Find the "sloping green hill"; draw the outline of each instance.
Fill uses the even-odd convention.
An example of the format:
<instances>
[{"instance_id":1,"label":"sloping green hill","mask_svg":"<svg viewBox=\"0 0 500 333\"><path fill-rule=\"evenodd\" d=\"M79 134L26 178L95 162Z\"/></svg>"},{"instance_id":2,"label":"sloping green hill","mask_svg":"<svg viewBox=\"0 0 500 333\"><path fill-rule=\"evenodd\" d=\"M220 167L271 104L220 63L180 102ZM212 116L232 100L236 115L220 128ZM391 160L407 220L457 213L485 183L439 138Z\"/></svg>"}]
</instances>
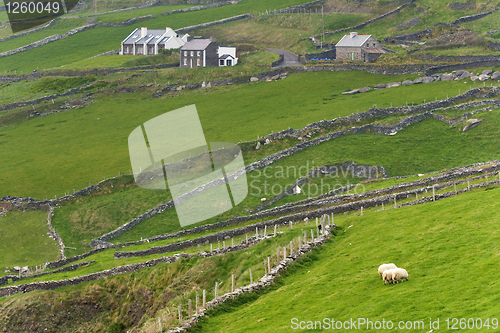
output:
<instances>
[{"instance_id":1,"label":"sloping green hill","mask_svg":"<svg viewBox=\"0 0 500 333\"><path fill-rule=\"evenodd\" d=\"M425 329L411 331L426 332L430 330L429 319L440 319L440 330L447 331L445 319L450 318L481 318L484 324L488 318L491 326L495 317L498 329L498 306L500 287L496 277L499 273L498 260L500 249L499 207L500 188L486 189L434 203L400 209L335 219L345 232L315 252L314 261L306 263L283 280L283 285L251 302L234 308L225 308L215 315L209 315L195 332L290 332L293 317L301 321L322 321L327 318L342 322L362 318L368 318L373 321L392 321L397 329L398 321L424 321ZM377 273L378 265L391 262L408 270L411 279L397 285L384 285ZM483 326L482 331L489 331Z\"/></svg>"}]
</instances>

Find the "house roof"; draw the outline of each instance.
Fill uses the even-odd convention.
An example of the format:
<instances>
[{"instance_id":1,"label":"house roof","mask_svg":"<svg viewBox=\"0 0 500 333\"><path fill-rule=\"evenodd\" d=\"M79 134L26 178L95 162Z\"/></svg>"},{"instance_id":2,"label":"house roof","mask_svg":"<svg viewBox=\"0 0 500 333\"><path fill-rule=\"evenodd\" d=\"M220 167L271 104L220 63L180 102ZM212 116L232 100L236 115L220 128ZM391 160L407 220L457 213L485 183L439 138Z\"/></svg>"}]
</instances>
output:
<instances>
[{"instance_id":1,"label":"house roof","mask_svg":"<svg viewBox=\"0 0 500 333\"><path fill-rule=\"evenodd\" d=\"M227 59L229 57L233 59L235 59L232 55L226 54L223 55L218 58L221 59Z\"/></svg>"},{"instance_id":2,"label":"house roof","mask_svg":"<svg viewBox=\"0 0 500 333\"><path fill-rule=\"evenodd\" d=\"M180 49L183 50L204 50L211 42L211 40L209 39L193 39L189 41Z\"/></svg>"},{"instance_id":3,"label":"house roof","mask_svg":"<svg viewBox=\"0 0 500 333\"><path fill-rule=\"evenodd\" d=\"M147 31L147 35L143 37L141 37L141 31L139 28L137 31L130 36L125 40L124 39L123 44L142 43L143 43L153 38L152 40L156 40L158 39L166 33L166 29L148 29Z\"/></svg>"},{"instance_id":4,"label":"house roof","mask_svg":"<svg viewBox=\"0 0 500 333\"><path fill-rule=\"evenodd\" d=\"M350 36L352 35L345 35L336 45L336 47L360 47L372 36L370 35L356 35L352 37Z\"/></svg>"}]
</instances>

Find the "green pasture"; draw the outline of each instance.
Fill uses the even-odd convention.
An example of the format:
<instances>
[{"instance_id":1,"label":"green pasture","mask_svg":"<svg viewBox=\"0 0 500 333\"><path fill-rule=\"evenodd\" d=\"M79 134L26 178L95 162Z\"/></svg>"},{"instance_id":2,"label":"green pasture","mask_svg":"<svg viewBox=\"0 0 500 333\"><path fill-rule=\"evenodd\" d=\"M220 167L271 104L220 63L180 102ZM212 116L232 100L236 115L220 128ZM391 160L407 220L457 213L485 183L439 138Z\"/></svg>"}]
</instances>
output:
<instances>
[{"instance_id":1,"label":"green pasture","mask_svg":"<svg viewBox=\"0 0 500 333\"><path fill-rule=\"evenodd\" d=\"M32 196L40 198L62 196L65 192L85 187L100 180L122 174L131 173L126 139L133 129L153 117L187 105L196 104L207 142L235 142L248 141L289 127L300 128L311 122L345 116L355 112L362 112L375 105L379 107L398 106L432 100L436 98L441 99L458 94L461 87L464 92L465 88L461 82L439 82L425 85L397 87L350 96L339 95L343 91L384 82L399 81L416 76L408 75L390 77L359 72L353 77L351 72L319 72L290 75L287 79L269 83L263 82L222 87L213 91L200 89L171 98L151 98L150 92L120 93L105 97L100 97L90 106L32 120L18 125L0 128L0 143L5 149L0 150L0 157L4 162L1 168L1 174L10 176L0 178L0 195Z\"/></svg>"},{"instance_id":2,"label":"green pasture","mask_svg":"<svg viewBox=\"0 0 500 333\"><path fill-rule=\"evenodd\" d=\"M194 331L213 332L225 331L244 332L290 332L292 318L307 322L332 318L343 321L360 318L369 318L374 321L390 320L396 324L400 321L424 321L426 327L417 331L429 331L429 318L440 319L440 328L446 330L446 318L482 318L484 323L487 318L496 318L496 305L499 285L492 282L498 274L497 260L500 241L497 223L499 219L497 210L500 193L499 188L487 188L433 203L394 210L336 219L336 223L344 229L344 233L315 252L315 260L304 264L292 274L285 277L282 284L259 297L234 307L227 306L208 314ZM409 281L394 285L384 285L377 273L378 265L391 262L409 271Z\"/></svg>"}]
</instances>

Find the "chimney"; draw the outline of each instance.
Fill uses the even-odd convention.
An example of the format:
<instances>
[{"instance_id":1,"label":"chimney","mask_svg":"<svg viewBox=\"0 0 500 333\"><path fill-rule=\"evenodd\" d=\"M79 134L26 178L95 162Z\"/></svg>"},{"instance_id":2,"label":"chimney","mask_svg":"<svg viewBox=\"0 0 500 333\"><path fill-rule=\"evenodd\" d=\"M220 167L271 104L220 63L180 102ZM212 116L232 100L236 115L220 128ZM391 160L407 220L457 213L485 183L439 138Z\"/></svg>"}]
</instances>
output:
<instances>
[{"instance_id":1,"label":"chimney","mask_svg":"<svg viewBox=\"0 0 500 333\"><path fill-rule=\"evenodd\" d=\"M147 27L142 27L141 30L141 37L145 37L147 34Z\"/></svg>"},{"instance_id":2,"label":"chimney","mask_svg":"<svg viewBox=\"0 0 500 333\"><path fill-rule=\"evenodd\" d=\"M357 36L357 32L351 32L350 35L351 38L353 38Z\"/></svg>"},{"instance_id":3,"label":"chimney","mask_svg":"<svg viewBox=\"0 0 500 333\"><path fill-rule=\"evenodd\" d=\"M212 42L216 42L217 41L216 37L212 36L210 38L211 43Z\"/></svg>"}]
</instances>

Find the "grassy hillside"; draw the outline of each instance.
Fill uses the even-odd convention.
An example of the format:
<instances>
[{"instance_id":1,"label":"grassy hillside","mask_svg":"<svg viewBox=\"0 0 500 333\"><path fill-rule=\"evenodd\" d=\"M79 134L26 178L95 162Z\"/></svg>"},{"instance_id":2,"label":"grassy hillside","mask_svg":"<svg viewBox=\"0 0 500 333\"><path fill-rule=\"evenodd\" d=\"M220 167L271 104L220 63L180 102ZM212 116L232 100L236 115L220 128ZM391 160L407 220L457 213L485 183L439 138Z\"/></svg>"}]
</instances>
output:
<instances>
[{"instance_id":1,"label":"grassy hillside","mask_svg":"<svg viewBox=\"0 0 500 333\"><path fill-rule=\"evenodd\" d=\"M424 320L427 326L429 317L440 317L442 326L445 317L493 318L499 285L491 282L498 273L495 263L499 248L499 234L497 230L499 187L474 191L434 203L380 212L375 209L366 210L364 216L335 216L335 222L342 230L333 240L292 266L276 284L258 297L247 297L236 307L223 306L209 315L195 331L211 332L215 331L270 332L290 331L290 319L309 320L321 320L325 317L346 320L350 318L369 318L373 320ZM299 223L292 231L283 227L284 234L246 250L207 259L183 260L174 264L157 266L132 273L56 290L28 293L0 299L0 313L7 316L1 327L13 332L21 331L36 319L38 326L57 332L80 329L104 332L116 321L129 328L136 325L146 331L154 327L157 317L161 316L164 328L177 325L176 310L178 303L186 307L187 301L207 288L207 300L212 299L214 281L221 283L220 294L230 291L230 273L236 273L236 286L248 284L248 269L252 268L255 279L263 274L262 261L269 255L275 263L276 246L282 246L311 228ZM61 279L115 266L150 259L159 255L121 260L112 260L113 251L107 250L86 259L97 261L86 268L52 275L50 279ZM393 262L409 271L410 280L401 284L384 286L377 273L377 266L383 262ZM85 320L85 308L93 308L92 317ZM24 279L24 283L48 278ZM190 253L198 251L194 248L183 251ZM130 248L137 249L148 245L144 244ZM481 306L476 305L476 299L481 299ZM63 317L60 308L67 309ZM401 306L408 309L402 313Z\"/></svg>"},{"instance_id":2,"label":"grassy hillside","mask_svg":"<svg viewBox=\"0 0 500 333\"><path fill-rule=\"evenodd\" d=\"M500 285L493 282L499 272L497 264L500 238L497 222L500 217L497 210L500 190L496 188L478 191L431 204L344 218L336 219L336 223L346 231L315 253L314 261L306 263L284 279L284 284L251 302L231 309L226 308L215 315L210 315L196 331L209 332L231 331L236 332L289 332L292 318L304 321L331 318L342 321L360 318L369 318L373 321L390 320L394 322L424 320L425 331L429 331L429 318L440 319L440 329L446 329L446 318L476 318L497 318L496 307ZM409 281L396 285L384 285L377 273L378 264L394 261L399 267L405 267L410 275Z\"/></svg>"},{"instance_id":3,"label":"grassy hillside","mask_svg":"<svg viewBox=\"0 0 500 333\"><path fill-rule=\"evenodd\" d=\"M320 72L290 75L287 79L270 83L244 84L207 90L197 90L181 94L175 98L150 98L152 92L122 93L98 99L88 107L69 111L43 118L37 118L19 125L0 128L1 141L7 149L0 151L0 158L7 162L2 165L2 170L15 176L0 179L0 196L16 194L41 198L59 196L73 189L79 189L108 177L129 173L130 168L127 145L127 138L131 131L140 124L158 115L185 105L196 104L205 133L207 141L236 142L254 140L257 134L261 136L290 127L301 128L309 123L323 119L329 119L364 111L375 105L379 107L398 106L432 100L436 98L440 99L459 94L459 89L466 90L461 82L439 82L426 85L405 86L350 96L340 96L341 91L415 77L410 75L388 77L360 72L354 77L348 72ZM23 163L23 169L17 170L19 163Z\"/></svg>"}]
</instances>

